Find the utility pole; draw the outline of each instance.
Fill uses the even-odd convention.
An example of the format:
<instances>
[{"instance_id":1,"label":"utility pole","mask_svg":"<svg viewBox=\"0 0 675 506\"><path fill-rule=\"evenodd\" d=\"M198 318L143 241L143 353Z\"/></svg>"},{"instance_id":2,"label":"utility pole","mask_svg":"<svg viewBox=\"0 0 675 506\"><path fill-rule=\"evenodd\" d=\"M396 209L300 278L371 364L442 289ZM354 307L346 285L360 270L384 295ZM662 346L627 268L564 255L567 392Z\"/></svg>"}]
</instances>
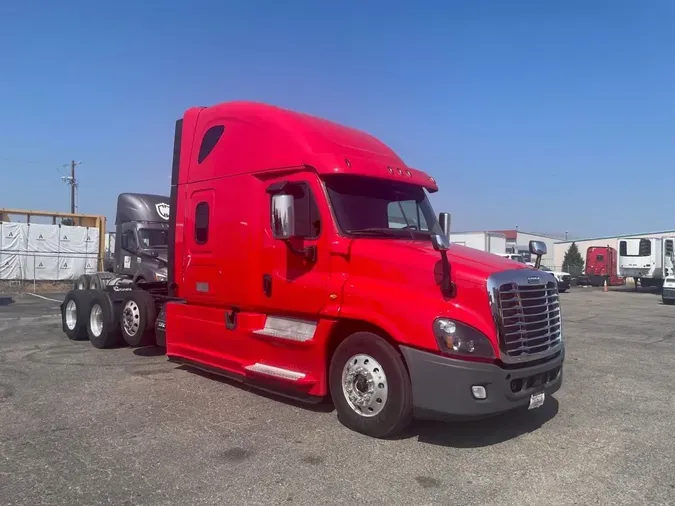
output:
<instances>
[{"instance_id":1,"label":"utility pole","mask_svg":"<svg viewBox=\"0 0 675 506\"><path fill-rule=\"evenodd\" d=\"M62 176L62 180L71 187L70 210L71 214L75 214L76 210L76 189L78 184L75 175L75 167L81 163L71 160L70 165L70 176Z\"/></svg>"}]
</instances>

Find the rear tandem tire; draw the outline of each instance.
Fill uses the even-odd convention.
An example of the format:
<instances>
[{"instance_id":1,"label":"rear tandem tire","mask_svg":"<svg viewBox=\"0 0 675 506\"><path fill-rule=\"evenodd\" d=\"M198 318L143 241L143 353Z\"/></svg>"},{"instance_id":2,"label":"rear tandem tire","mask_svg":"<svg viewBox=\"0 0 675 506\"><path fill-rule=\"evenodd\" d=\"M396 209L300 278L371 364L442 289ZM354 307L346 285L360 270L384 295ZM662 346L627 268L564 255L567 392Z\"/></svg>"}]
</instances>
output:
<instances>
[{"instance_id":1,"label":"rear tandem tire","mask_svg":"<svg viewBox=\"0 0 675 506\"><path fill-rule=\"evenodd\" d=\"M400 353L384 339L377 335L369 332L357 332L348 337L338 345L331 359L329 374L329 388L340 422L354 431L376 438L391 437L403 431L412 420L412 388L410 378ZM362 394L365 389L368 393Z\"/></svg>"},{"instance_id":2,"label":"rear tandem tire","mask_svg":"<svg viewBox=\"0 0 675 506\"><path fill-rule=\"evenodd\" d=\"M108 283L114 276L114 275L108 272L99 272L91 275L90 279L89 286L91 290L104 290Z\"/></svg>"},{"instance_id":3,"label":"rear tandem tire","mask_svg":"<svg viewBox=\"0 0 675 506\"><path fill-rule=\"evenodd\" d=\"M120 305L113 302L107 292L101 291L92 292L87 321L87 333L90 341L93 346L99 349L112 348L120 345L124 342L121 337L119 322Z\"/></svg>"},{"instance_id":4,"label":"rear tandem tire","mask_svg":"<svg viewBox=\"0 0 675 506\"><path fill-rule=\"evenodd\" d=\"M87 326L87 320L89 313L89 309L91 302L91 292L84 290L71 290L66 296L61 307L62 325L63 330L69 339L79 341L88 339Z\"/></svg>"},{"instance_id":5,"label":"rear tandem tire","mask_svg":"<svg viewBox=\"0 0 675 506\"><path fill-rule=\"evenodd\" d=\"M156 345L155 328L155 321L157 317L157 313L154 299L149 292L142 290L132 290L124 299L121 305L120 318L120 327L122 336L124 340L128 345L133 347L153 345Z\"/></svg>"},{"instance_id":6,"label":"rear tandem tire","mask_svg":"<svg viewBox=\"0 0 675 506\"><path fill-rule=\"evenodd\" d=\"M74 285L74 290L89 290L90 288L90 276L86 274L83 274L79 276Z\"/></svg>"}]
</instances>

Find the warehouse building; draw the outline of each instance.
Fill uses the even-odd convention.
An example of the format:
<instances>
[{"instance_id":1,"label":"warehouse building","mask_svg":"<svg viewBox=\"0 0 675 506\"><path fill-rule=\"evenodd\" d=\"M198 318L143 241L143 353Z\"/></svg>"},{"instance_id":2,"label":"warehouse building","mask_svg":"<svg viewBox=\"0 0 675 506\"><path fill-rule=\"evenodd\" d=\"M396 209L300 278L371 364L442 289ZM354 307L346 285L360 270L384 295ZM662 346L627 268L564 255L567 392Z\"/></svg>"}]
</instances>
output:
<instances>
[{"instance_id":1,"label":"warehouse building","mask_svg":"<svg viewBox=\"0 0 675 506\"><path fill-rule=\"evenodd\" d=\"M502 234L506 237L506 253L521 253L529 262L529 241L534 240L541 241L545 243L547 247L547 254L542 257L542 265L553 268L558 263L562 264L562 256L559 260L556 256L554 244L565 237L551 235L526 232L516 229L510 230L494 230L489 233Z\"/></svg>"},{"instance_id":2,"label":"warehouse building","mask_svg":"<svg viewBox=\"0 0 675 506\"><path fill-rule=\"evenodd\" d=\"M675 237L675 230L667 230L663 231L622 235L580 239L564 241L556 241L553 246L555 263L555 268L562 268L563 259L566 253L573 242L576 243L582 258L586 261L586 253L588 248L592 246L610 246L619 252L619 240L626 238L652 238Z\"/></svg>"}]
</instances>

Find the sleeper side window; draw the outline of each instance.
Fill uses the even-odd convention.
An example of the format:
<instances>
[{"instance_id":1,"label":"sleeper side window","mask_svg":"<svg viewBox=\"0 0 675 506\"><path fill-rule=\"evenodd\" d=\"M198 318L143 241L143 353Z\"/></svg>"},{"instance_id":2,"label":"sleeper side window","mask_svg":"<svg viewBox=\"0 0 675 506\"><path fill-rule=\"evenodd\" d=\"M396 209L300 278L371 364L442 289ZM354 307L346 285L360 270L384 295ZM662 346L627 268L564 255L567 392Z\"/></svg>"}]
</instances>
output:
<instances>
[{"instance_id":1,"label":"sleeper side window","mask_svg":"<svg viewBox=\"0 0 675 506\"><path fill-rule=\"evenodd\" d=\"M198 157L198 163L201 164L205 160L215 147L222 136L224 132L224 125L216 125L208 129L204 135L201 142Z\"/></svg>"},{"instance_id":2,"label":"sleeper side window","mask_svg":"<svg viewBox=\"0 0 675 506\"><path fill-rule=\"evenodd\" d=\"M209 204L206 202L200 202L196 205L195 212L195 229L194 234L196 244L204 244L208 241L209 223Z\"/></svg>"}]
</instances>

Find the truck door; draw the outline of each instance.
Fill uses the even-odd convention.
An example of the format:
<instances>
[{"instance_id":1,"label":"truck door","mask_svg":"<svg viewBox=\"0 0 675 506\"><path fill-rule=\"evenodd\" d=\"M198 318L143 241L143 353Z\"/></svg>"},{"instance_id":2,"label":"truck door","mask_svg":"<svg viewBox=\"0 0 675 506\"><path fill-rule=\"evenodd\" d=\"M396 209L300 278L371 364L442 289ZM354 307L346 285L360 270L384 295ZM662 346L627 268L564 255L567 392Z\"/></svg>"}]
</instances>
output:
<instances>
[{"instance_id":1,"label":"truck door","mask_svg":"<svg viewBox=\"0 0 675 506\"><path fill-rule=\"evenodd\" d=\"M269 186L285 181L289 183L284 191L294 195L294 209L296 237L288 241L284 241L273 238L271 226L271 194L266 195L263 231L262 278L259 284L263 301L268 313L281 316L292 315L314 319L329 302L330 264L330 247L329 212L323 190L316 176L310 173L300 173L270 181ZM302 252L310 252L315 247L315 259Z\"/></svg>"},{"instance_id":2,"label":"truck door","mask_svg":"<svg viewBox=\"0 0 675 506\"><path fill-rule=\"evenodd\" d=\"M182 286L185 294L190 300L207 304L216 300L220 278L216 264L214 245L216 232L211 225L215 211L214 188L190 189L187 202L185 225L183 231L184 242L183 271Z\"/></svg>"}]
</instances>

